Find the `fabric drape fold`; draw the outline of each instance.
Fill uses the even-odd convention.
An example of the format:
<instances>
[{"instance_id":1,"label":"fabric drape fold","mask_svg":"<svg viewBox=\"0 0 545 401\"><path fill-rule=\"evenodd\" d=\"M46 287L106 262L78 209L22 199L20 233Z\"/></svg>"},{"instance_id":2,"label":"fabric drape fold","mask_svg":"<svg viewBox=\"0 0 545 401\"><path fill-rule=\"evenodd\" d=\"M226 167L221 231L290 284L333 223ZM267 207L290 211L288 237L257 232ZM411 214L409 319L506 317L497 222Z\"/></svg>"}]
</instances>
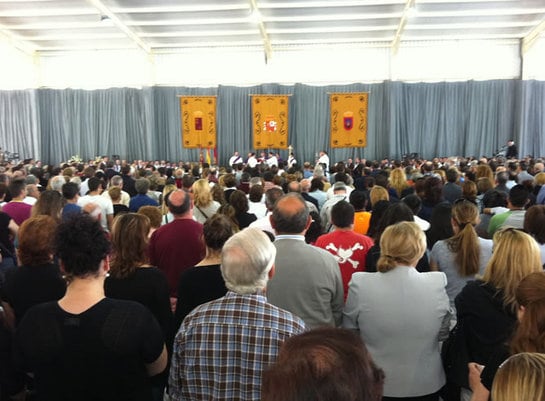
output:
<instances>
[{"instance_id":1,"label":"fabric drape fold","mask_svg":"<svg viewBox=\"0 0 545 401\"><path fill-rule=\"evenodd\" d=\"M33 157L49 163L60 163L77 154L86 159L102 155L119 155L124 159L153 159L199 161L199 150L182 148L180 111L178 96L217 96L217 125L218 155L222 164L237 149L244 157L252 148L251 94L289 94L289 140L299 161L315 161L320 150L328 150L332 162L357 157L369 159L398 158L407 153L417 153L424 157L459 155L470 156L492 155L511 138L517 142L520 155L545 155L545 81L491 80L481 81L425 83L384 82L369 84L332 85L326 86L264 84L250 87L220 86L216 88L167 87L117 88L90 91L77 89L37 89L17 91L0 91L0 146L5 150L19 153L21 159ZM367 147L329 149L329 96L330 92L369 92ZM287 150L280 150L281 156L287 158Z\"/></svg>"}]
</instances>

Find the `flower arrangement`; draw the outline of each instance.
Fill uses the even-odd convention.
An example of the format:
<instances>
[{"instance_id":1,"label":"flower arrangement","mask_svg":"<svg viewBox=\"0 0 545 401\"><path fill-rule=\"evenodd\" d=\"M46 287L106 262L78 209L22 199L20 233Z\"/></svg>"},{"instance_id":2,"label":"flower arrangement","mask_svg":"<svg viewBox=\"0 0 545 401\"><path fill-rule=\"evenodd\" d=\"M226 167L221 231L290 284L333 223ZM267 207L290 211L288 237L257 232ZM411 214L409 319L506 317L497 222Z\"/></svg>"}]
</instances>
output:
<instances>
[{"instance_id":1,"label":"flower arrangement","mask_svg":"<svg viewBox=\"0 0 545 401\"><path fill-rule=\"evenodd\" d=\"M83 162L82 158L78 155L74 155L70 157L70 159L66 162L69 164L79 164Z\"/></svg>"}]
</instances>

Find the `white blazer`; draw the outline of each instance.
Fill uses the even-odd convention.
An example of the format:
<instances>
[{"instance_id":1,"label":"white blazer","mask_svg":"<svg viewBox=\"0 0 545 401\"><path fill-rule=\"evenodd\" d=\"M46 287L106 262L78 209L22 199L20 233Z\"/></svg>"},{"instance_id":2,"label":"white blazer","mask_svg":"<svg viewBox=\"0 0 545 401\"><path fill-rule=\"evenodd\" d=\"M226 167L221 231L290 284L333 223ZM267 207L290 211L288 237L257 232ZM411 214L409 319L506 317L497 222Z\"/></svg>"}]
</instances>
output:
<instances>
[{"instance_id":1,"label":"white blazer","mask_svg":"<svg viewBox=\"0 0 545 401\"><path fill-rule=\"evenodd\" d=\"M420 273L412 267L400 266L386 273L353 273L349 286L349 291L343 314L343 327L358 330L375 362L385 373L384 397L414 397L430 394L439 390L445 384L445 376L441 362L439 341L447 337L451 312L445 287L447 282L445 274L441 272Z\"/></svg>"}]
</instances>

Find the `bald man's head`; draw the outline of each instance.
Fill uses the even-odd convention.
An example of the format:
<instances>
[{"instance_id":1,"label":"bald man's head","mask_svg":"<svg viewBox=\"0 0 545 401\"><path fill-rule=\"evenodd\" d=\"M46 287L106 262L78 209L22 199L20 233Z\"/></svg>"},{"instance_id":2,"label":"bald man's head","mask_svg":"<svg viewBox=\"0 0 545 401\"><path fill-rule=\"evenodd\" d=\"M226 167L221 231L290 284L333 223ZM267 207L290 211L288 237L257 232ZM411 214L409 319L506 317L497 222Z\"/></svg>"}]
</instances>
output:
<instances>
[{"instance_id":1,"label":"bald man's head","mask_svg":"<svg viewBox=\"0 0 545 401\"><path fill-rule=\"evenodd\" d=\"M306 230L311 221L309 215L309 211L305 201L298 193L289 193L278 200L275 205L273 212L270 218L272 227L274 228L277 234L303 234Z\"/></svg>"},{"instance_id":2,"label":"bald man's head","mask_svg":"<svg viewBox=\"0 0 545 401\"><path fill-rule=\"evenodd\" d=\"M185 215L190 211L191 205L189 193L183 190L177 190L170 193L168 200L169 211L174 215L177 216Z\"/></svg>"},{"instance_id":3,"label":"bald man's head","mask_svg":"<svg viewBox=\"0 0 545 401\"><path fill-rule=\"evenodd\" d=\"M288 191L290 192L301 193L301 186L299 182L297 181L292 181L288 183Z\"/></svg>"},{"instance_id":4,"label":"bald man's head","mask_svg":"<svg viewBox=\"0 0 545 401\"><path fill-rule=\"evenodd\" d=\"M311 184L311 180L309 179L304 179L300 181L301 187L302 192L309 192L310 190Z\"/></svg>"}]
</instances>

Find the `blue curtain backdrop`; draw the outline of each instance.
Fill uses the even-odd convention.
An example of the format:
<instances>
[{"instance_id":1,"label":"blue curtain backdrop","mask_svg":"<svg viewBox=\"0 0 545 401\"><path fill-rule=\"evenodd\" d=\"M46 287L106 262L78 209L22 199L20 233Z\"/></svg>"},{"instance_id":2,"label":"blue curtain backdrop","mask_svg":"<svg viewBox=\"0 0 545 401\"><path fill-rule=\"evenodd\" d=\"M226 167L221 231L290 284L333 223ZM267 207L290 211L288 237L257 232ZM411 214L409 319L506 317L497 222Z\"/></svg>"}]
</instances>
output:
<instances>
[{"instance_id":1,"label":"blue curtain backdrop","mask_svg":"<svg viewBox=\"0 0 545 401\"><path fill-rule=\"evenodd\" d=\"M333 161L354 157L377 159L415 152L426 158L453 155L472 156L491 155L512 137L517 143L521 155L545 155L545 81L496 80L446 83L409 83L385 81L381 83L321 86L265 84L251 87L220 86L216 88L154 87L140 89L118 88L91 91L71 89L60 90L40 89L21 91L0 91L0 147L11 152L18 152L22 158L34 157L48 163L59 163L77 154L84 158L116 154L125 159L157 159L195 161L199 160L199 150L182 148L179 96L192 95L217 95L218 156L223 164L235 149L244 154L252 150L250 94L289 94L289 140L299 161L315 161L317 152L323 149L328 151ZM329 149L329 92L370 92L368 116L368 136L366 148ZM281 156L287 157L287 151L280 151Z\"/></svg>"}]
</instances>

